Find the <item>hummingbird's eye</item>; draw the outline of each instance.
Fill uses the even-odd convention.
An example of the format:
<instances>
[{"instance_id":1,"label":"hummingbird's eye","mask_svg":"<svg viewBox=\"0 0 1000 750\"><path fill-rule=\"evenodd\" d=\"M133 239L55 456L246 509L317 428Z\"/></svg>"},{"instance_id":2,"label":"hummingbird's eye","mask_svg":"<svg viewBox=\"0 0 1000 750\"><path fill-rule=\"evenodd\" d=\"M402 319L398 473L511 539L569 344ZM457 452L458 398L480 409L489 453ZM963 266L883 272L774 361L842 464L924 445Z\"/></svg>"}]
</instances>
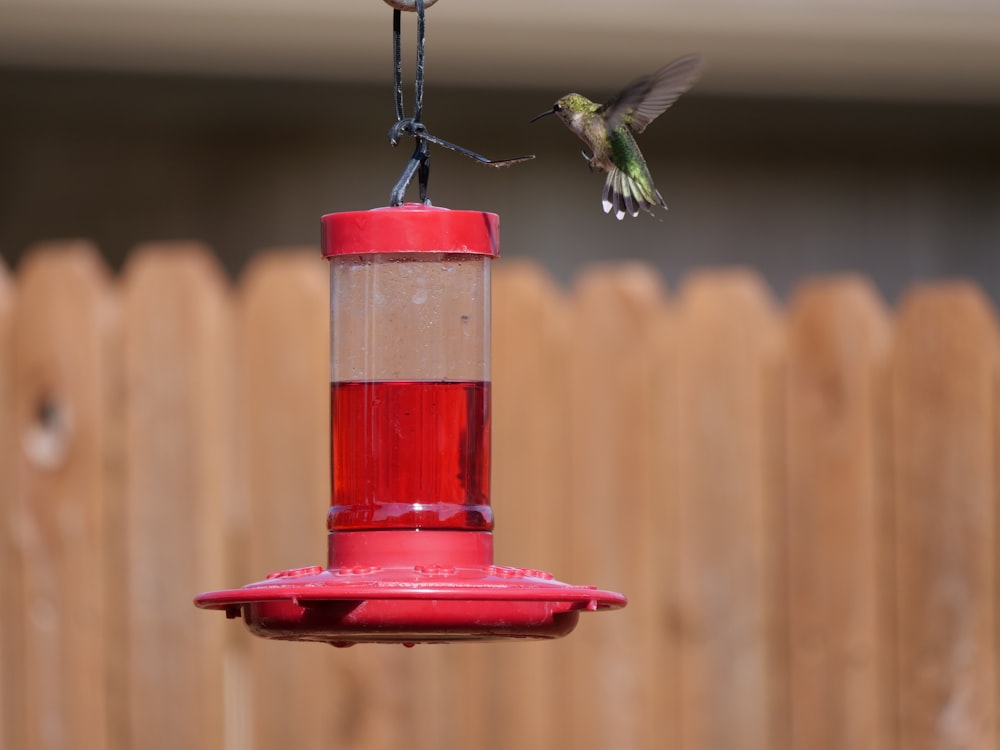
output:
<instances>
[{"instance_id":1,"label":"hummingbird's eye","mask_svg":"<svg viewBox=\"0 0 1000 750\"><path fill-rule=\"evenodd\" d=\"M557 112L562 110L562 105L558 103L556 103L553 108L553 111Z\"/></svg>"}]
</instances>

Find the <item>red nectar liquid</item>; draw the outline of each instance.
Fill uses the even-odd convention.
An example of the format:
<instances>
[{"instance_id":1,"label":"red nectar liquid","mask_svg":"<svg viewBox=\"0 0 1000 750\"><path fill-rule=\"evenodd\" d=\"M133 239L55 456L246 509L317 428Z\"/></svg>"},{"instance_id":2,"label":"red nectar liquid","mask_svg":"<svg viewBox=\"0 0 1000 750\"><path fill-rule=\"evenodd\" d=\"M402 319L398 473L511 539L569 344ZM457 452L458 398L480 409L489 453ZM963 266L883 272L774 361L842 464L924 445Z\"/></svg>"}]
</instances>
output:
<instances>
[{"instance_id":1,"label":"red nectar liquid","mask_svg":"<svg viewBox=\"0 0 1000 750\"><path fill-rule=\"evenodd\" d=\"M390 529L453 529L487 531L494 527L490 499L490 383L474 381L351 381L331 383L332 465L332 498L327 527L332 531Z\"/></svg>"}]
</instances>

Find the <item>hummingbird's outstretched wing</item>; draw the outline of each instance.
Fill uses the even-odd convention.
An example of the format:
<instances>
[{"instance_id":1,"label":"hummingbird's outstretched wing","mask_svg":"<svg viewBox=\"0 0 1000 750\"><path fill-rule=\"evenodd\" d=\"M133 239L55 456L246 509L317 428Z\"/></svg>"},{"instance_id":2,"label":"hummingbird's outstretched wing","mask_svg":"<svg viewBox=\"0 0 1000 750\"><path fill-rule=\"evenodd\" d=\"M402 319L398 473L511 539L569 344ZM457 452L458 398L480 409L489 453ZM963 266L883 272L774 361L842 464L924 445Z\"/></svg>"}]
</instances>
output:
<instances>
[{"instance_id":1,"label":"hummingbird's outstretched wing","mask_svg":"<svg viewBox=\"0 0 1000 750\"><path fill-rule=\"evenodd\" d=\"M670 106L697 81L705 68L702 56L694 54L677 59L654 73L640 78L632 82L599 110L604 114L608 130L612 130L624 122L635 133L642 133L647 126Z\"/></svg>"}]
</instances>

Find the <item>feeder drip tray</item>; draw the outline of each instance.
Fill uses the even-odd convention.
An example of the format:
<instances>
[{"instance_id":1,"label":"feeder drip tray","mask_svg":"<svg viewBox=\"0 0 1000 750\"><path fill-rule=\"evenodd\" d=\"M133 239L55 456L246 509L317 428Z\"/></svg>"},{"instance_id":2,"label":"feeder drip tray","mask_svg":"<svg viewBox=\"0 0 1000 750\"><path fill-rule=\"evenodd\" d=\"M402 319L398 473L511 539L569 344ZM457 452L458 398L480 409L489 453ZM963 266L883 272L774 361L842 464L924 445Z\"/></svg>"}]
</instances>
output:
<instances>
[{"instance_id":1,"label":"feeder drip tray","mask_svg":"<svg viewBox=\"0 0 1000 750\"><path fill-rule=\"evenodd\" d=\"M486 640L509 638L545 639L563 637L575 628L580 612L622 607L624 597L589 586L577 587L556 581L550 572L492 565L492 536L489 532L409 531L378 531L374 532L341 532L330 535L331 565L327 569L317 566L272 573L265 580L237 590L201 595L198 606L226 610L228 617L243 617L249 629L259 636L276 639L320 641L343 647L358 642L405 643Z\"/></svg>"}]
</instances>

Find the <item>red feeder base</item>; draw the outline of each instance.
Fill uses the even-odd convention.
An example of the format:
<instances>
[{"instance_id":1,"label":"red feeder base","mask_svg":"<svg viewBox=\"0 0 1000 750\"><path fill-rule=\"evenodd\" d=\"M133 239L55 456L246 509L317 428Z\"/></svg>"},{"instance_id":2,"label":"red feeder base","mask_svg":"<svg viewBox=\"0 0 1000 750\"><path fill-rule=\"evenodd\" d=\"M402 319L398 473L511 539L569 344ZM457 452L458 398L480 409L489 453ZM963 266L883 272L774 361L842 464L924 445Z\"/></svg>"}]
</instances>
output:
<instances>
[{"instance_id":1,"label":"red feeder base","mask_svg":"<svg viewBox=\"0 0 1000 750\"><path fill-rule=\"evenodd\" d=\"M547 639L563 637L575 628L580 612L622 608L627 601L622 594L557 582L549 572L493 565L492 535L488 532L414 530L339 532L330 533L329 568L315 566L268 574L267 579L238 589L205 593L194 600L200 608L224 610L231 619L242 615L248 628L257 635L273 639L315 641L347 646L362 642L406 644L518 638Z\"/></svg>"}]
</instances>

